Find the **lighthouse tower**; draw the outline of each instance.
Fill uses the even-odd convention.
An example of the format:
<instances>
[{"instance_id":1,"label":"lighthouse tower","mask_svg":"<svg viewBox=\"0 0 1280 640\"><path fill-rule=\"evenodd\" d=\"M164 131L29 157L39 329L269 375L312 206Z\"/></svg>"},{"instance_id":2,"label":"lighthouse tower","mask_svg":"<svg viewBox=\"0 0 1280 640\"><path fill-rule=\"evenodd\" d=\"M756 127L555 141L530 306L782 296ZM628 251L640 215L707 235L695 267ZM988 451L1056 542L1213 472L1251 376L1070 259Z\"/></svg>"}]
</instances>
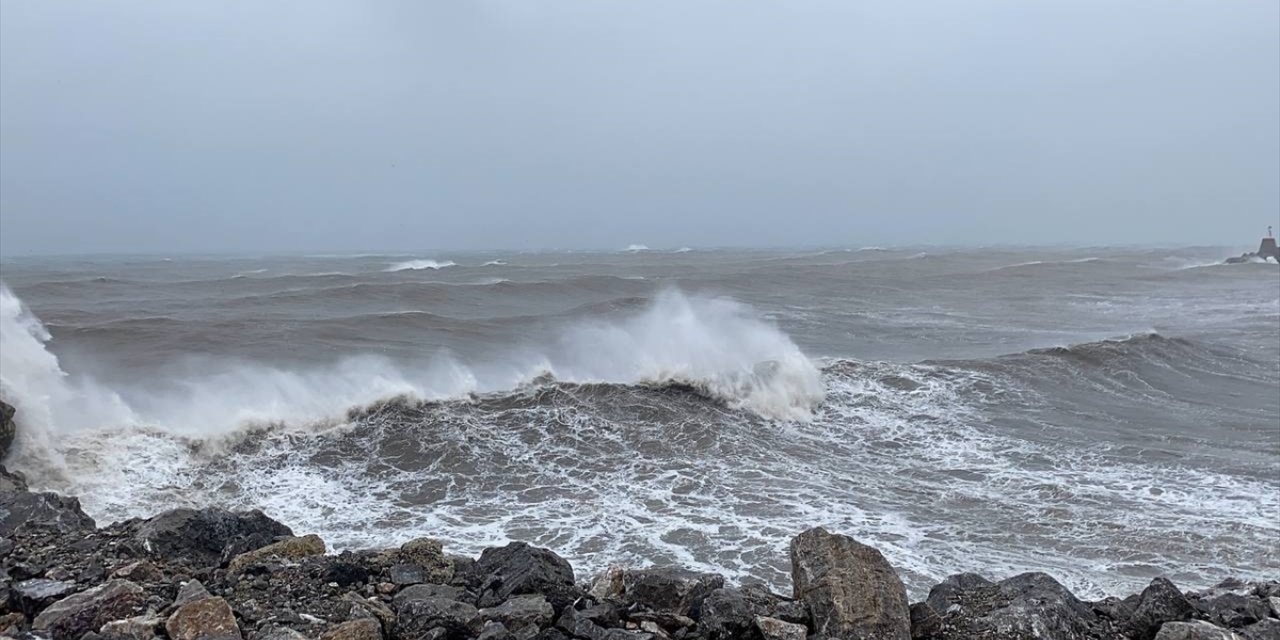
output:
<instances>
[{"instance_id":1,"label":"lighthouse tower","mask_svg":"<svg viewBox=\"0 0 1280 640\"><path fill-rule=\"evenodd\" d=\"M1272 229L1269 225L1267 236L1262 239L1257 255L1263 258L1271 258L1280 263L1280 248L1278 248L1276 240L1272 233Z\"/></svg>"}]
</instances>

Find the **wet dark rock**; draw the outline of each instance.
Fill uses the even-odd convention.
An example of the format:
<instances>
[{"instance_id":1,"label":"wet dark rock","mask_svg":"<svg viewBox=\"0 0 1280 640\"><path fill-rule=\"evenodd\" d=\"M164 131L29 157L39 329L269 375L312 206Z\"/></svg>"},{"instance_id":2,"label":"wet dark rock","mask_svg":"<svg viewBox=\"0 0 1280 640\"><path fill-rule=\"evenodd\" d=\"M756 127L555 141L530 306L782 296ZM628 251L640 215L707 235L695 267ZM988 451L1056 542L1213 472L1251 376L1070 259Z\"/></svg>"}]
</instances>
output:
<instances>
[{"instance_id":1,"label":"wet dark rock","mask_svg":"<svg viewBox=\"0 0 1280 640\"><path fill-rule=\"evenodd\" d=\"M522 542L513 542L503 547L484 550L473 569L482 577L478 584L479 594L478 604L482 607L490 607L498 605L514 595L541 593L557 611L563 610L584 594L575 584L574 573L570 564L550 550L531 546Z\"/></svg>"},{"instance_id":2,"label":"wet dark rock","mask_svg":"<svg viewBox=\"0 0 1280 640\"><path fill-rule=\"evenodd\" d=\"M693 572L682 568L665 567L659 568L625 571L623 578L624 592L622 598L629 604L643 607L650 610L676 613L698 619L703 600L715 590L724 586L724 577L714 574Z\"/></svg>"},{"instance_id":3,"label":"wet dark rock","mask_svg":"<svg viewBox=\"0 0 1280 640\"><path fill-rule=\"evenodd\" d=\"M942 620L938 613L927 602L921 602L910 605L909 610L911 630L913 640L919 640L932 637L940 633L942 629Z\"/></svg>"},{"instance_id":4,"label":"wet dark rock","mask_svg":"<svg viewBox=\"0 0 1280 640\"><path fill-rule=\"evenodd\" d=\"M1195 609L1190 602L1173 583L1164 578L1155 578L1140 594L1133 613L1126 625L1127 632L1135 640L1150 640L1156 636L1164 623L1169 622L1190 620L1195 614Z\"/></svg>"},{"instance_id":5,"label":"wet dark rock","mask_svg":"<svg viewBox=\"0 0 1280 640\"><path fill-rule=\"evenodd\" d=\"M973 638L984 638L990 640L1012 640L1026 638L1039 638L1045 640L1113 639L1120 635L1110 622L1097 615L1091 606L1080 601L1063 586L1044 573L1025 573L997 583L971 588L946 589L933 592L925 604L940 618L940 624L927 630L923 626L915 630L915 637L933 640L957 640ZM928 620L926 613L917 609L916 620ZM951 593L945 597L932 597L943 592ZM956 581L951 585L959 588L962 583Z\"/></svg>"},{"instance_id":6,"label":"wet dark rock","mask_svg":"<svg viewBox=\"0 0 1280 640\"><path fill-rule=\"evenodd\" d=\"M10 609L23 613L28 617L34 617L46 607L74 592L77 586L73 583L42 578L34 578L15 583L10 586L8 600Z\"/></svg>"},{"instance_id":7,"label":"wet dark rock","mask_svg":"<svg viewBox=\"0 0 1280 640\"><path fill-rule=\"evenodd\" d=\"M455 569L452 558L444 554L442 542L429 538L418 538L405 543L392 553L393 563L403 566L416 567L421 578L416 582L436 584L446 584L454 577Z\"/></svg>"},{"instance_id":8,"label":"wet dark rock","mask_svg":"<svg viewBox=\"0 0 1280 640\"><path fill-rule=\"evenodd\" d=\"M16 426L14 418L16 412L15 408L4 401L0 400L0 461L7 457L16 436Z\"/></svg>"},{"instance_id":9,"label":"wet dark rock","mask_svg":"<svg viewBox=\"0 0 1280 640\"><path fill-rule=\"evenodd\" d=\"M1198 599L1190 602L1207 620L1225 627L1234 628L1243 627L1268 618L1271 614L1271 607L1268 601L1250 592L1246 594L1227 592L1208 599Z\"/></svg>"},{"instance_id":10,"label":"wet dark rock","mask_svg":"<svg viewBox=\"0 0 1280 640\"><path fill-rule=\"evenodd\" d=\"M182 508L165 512L137 525L135 540L146 553L164 559L181 559L200 567L220 566L240 554L272 544L278 538L292 535L292 531L286 526L268 517L259 510L238 513L216 508L209 508L198 510Z\"/></svg>"},{"instance_id":11,"label":"wet dark rock","mask_svg":"<svg viewBox=\"0 0 1280 640\"><path fill-rule=\"evenodd\" d=\"M439 629L451 636L463 636L478 633L480 626L477 608L469 604L445 598L422 598L405 601L396 608L396 620L392 636L398 640L415 640L427 637L434 630Z\"/></svg>"},{"instance_id":12,"label":"wet dark rock","mask_svg":"<svg viewBox=\"0 0 1280 640\"><path fill-rule=\"evenodd\" d=\"M334 582L344 587L366 583L370 576L370 571L365 565L355 562L346 561L341 556L328 566L323 576L324 582Z\"/></svg>"},{"instance_id":13,"label":"wet dark rock","mask_svg":"<svg viewBox=\"0 0 1280 640\"><path fill-rule=\"evenodd\" d=\"M1280 640L1280 619L1272 618L1267 618L1237 630L1237 633L1245 640Z\"/></svg>"},{"instance_id":14,"label":"wet dark rock","mask_svg":"<svg viewBox=\"0 0 1280 640\"><path fill-rule=\"evenodd\" d=\"M210 597L210 594L199 580L191 580L181 585L175 597L174 606L179 607L185 604Z\"/></svg>"},{"instance_id":15,"label":"wet dark rock","mask_svg":"<svg viewBox=\"0 0 1280 640\"><path fill-rule=\"evenodd\" d=\"M756 615L753 607L740 590L732 588L720 588L714 590L702 601L699 620L699 625L707 638L714 640L756 637L758 633L755 622Z\"/></svg>"},{"instance_id":16,"label":"wet dark rock","mask_svg":"<svg viewBox=\"0 0 1280 640\"><path fill-rule=\"evenodd\" d=\"M306 636L291 628L274 624L268 624L250 636L250 640L307 640Z\"/></svg>"},{"instance_id":17,"label":"wet dark rock","mask_svg":"<svg viewBox=\"0 0 1280 640\"><path fill-rule=\"evenodd\" d=\"M324 542L317 536L313 534L299 537L291 537L236 555L228 565L228 570L232 572L241 572L270 561L278 561L295 562L307 556L323 555L326 550Z\"/></svg>"},{"instance_id":18,"label":"wet dark rock","mask_svg":"<svg viewBox=\"0 0 1280 640\"><path fill-rule=\"evenodd\" d=\"M821 528L813 528L799 535L791 543L792 576L796 599L805 601L810 609L815 634L835 639L852 639L909 640L911 636L909 611L905 588L895 572L879 551L847 536L832 534Z\"/></svg>"},{"instance_id":19,"label":"wet dark rock","mask_svg":"<svg viewBox=\"0 0 1280 640\"><path fill-rule=\"evenodd\" d=\"M411 564L396 564L388 567L388 575L392 583L398 585L411 585L429 583L430 581L428 572L422 568Z\"/></svg>"},{"instance_id":20,"label":"wet dark rock","mask_svg":"<svg viewBox=\"0 0 1280 640\"><path fill-rule=\"evenodd\" d=\"M171 614L164 625L170 640L240 640L242 636L233 611L229 603L221 597L208 597L184 604Z\"/></svg>"},{"instance_id":21,"label":"wet dark rock","mask_svg":"<svg viewBox=\"0 0 1280 640\"><path fill-rule=\"evenodd\" d=\"M947 577L940 583L931 588L926 601L929 606L938 613L944 613L952 604L953 599L964 592L985 587L992 587L994 583L982 576L974 573L959 573Z\"/></svg>"},{"instance_id":22,"label":"wet dark rock","mask_svg":"<svg viewBox=\"0 0 1280 640\"><path fill-rule=\"evenodd\" d=\"M1198 620L1183 622L1170 622L1163 624L1155 636L1155 640L1239 640L1239 636L1227 630L1205 621Z\"/></svg>"},{"instance_id":23,"label":"wet dark rock","mask_svg":"<svg viewBox=\"0 0 1280 640\"><path fill-rule=\"evenodd\" d=\"M26 490L25 481L20 483L9 480L4 483L15 488L0 490L0 536L10 538L20 533L34 529L63 533L93 530L96 526L93 520L83 511L77 498L63 496L50 492L33 493ZM20 477L5 474L9 478Z\"/></svg>"},{"instance_id":24,"label":"wet dark rock","mask_svg":"<svg viewBox=\"0 0 1280 640\"><path fill-rule=\"evenodd\" d=\"M164 579L163 573L154 563L145 560L130 563L118 568L111 573L113 577L129 580L137 583L158 582Z\"/></svg>"},{"instance_id":25,"label":"wet dark rock","mask_svg":"<svg viewBox=\"0 0 1280 640\"><path fill-rule=\"evenodd\" d=\"M481 609L478 614L482 622L500 622L508 632L525 637L534 636L539 629L550 625L554 618L555 613L553 607L541 594L530 594L513 597L497 607ZM534 633L527 633L530 628Z\"/></svg>"},{"instance_id":26,"label":"wet dark rock","mask_svg":"<svg viewBox=\"0 0 1280 640\"><path fill-rule=\"evenodd\" d=\"M108 622L132 617L142 613L146 606L145 592L136 584L122 580L114 580L62 599L45 608L32 622L32 630L55 640L78 640L84 634L98 629Z\"/></svg>"}]
</instances>

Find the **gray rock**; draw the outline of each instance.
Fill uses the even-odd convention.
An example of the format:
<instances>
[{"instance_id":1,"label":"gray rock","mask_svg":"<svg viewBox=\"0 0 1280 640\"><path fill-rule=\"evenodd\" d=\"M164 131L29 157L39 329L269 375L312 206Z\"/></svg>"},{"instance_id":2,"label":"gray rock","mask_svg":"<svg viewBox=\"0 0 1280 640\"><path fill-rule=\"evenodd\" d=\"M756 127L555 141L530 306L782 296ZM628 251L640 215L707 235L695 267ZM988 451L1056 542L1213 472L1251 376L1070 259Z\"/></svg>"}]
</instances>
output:
<instances>
[{"instance_id":1,"label":"gray rock","mask_svg":"<svg viewBox=\"0 0 1280 640\"><path fill-rule=\"evenodd\" d=\"M178 591L173 606L178 607L185 604L210 597L210 595L201 582L194 579L182 584Z\"/></svg>"},{"instance_id":2,"label":"gray rock","mask_svg":"<svg viewBox=\"0 0 1280 640\"><path fill-rule=\"evenodd\" d=\"M125 619L109 622L102 626L99 632L102 637L107 640L151 640L159 636L164 624L164 619L155 615L148 614Z\"/></svg>"},{"instance_id":3,"label":"gray rock","mask_svg":"<svg viewBox=\"0 0 1280 640\"><path fill-rule=\"evenodd\" d=\"M725 586L723 577L715 574L694 572L681 568L670 567L625 571L623 578L624 589L623 598L627 603L644 607L654 611L663 611L698 618L703 600L715 590Z\"/></svg>"},{"instance_id":4,"label":"gray rock","mask_svg":"<svg viewBox=\"0 0 1280 640\"><path fill-rule=\"evenodd\" d=\"M807 636L807 626L783 621L775 618L763 617L757 617L755 621L758 629L763 640L805 640Z\"/></svg>"},{"instance_id":5,"label":"gray rock","mask_svg":"<svg viewBox=\"0 0 1280 640\"><path fill-rule=\"evenodd\" d=\"M425 637L434 629L442 629L449 634L473 635L479 632L480 624L477 608L469 604L445 598L423 598L404 601L396 609L396 619L393 636L401 640L412 640Z\"/></svg>"},{"instance_id":6,"label":"gray rock","mask_svg":"<svg viewBox=\"0 0 1280 640\"><path fill-rule=\"evenodd\" d=\"M1231 592L1223 593L1212 598L1192 601L1192 605L1210 621L1225 627L1232 628L1244 627L1269 617L1271 613L1270 602L1248 591L1247 595Z\"/></svg>"},{"instance_id":7,"label":"gray rock","mask_svg":"<svg viewBox=\"0 0 1280 640\"><path fill-rule=\"evenodd\" d=\"M905 588L892 568L879 551L847 536L832 534L821 528L813 528L799 535L791 541L792 576L796 599L806 601L811 613L815 635L836 639L861 640L873 638L880 640L909 640L911 636L909 611Z\"/></svg>"},{"instance_id":8,"label":"gray rock","mask_svg":"<svg viewBox=\"0 0 1280 640\"><path fill-rule=\"evenodd\" d=\"M34 578L11 584L9 595L9 606L12 610L21 612L28 617L34 617L41 611L55 602L71 594L75 589L75 583L41 578Z\"/></svg>"},{"instance_id":9,"label":"gray rock","mask_svg":"<svg viewBox=\"0 0 1280 640\"><path fill-rule=\"evenodd\" d=\"M181 508L165 512L141 523L134 536L137 542L147 553L169 560L179 559L190 562L199 567L220 566L240 554L272 544L278 538L292 535L292 531L286 526L268 517L259 510L238 513L216 508L197 509Z\"/></svg>"},{"instance_id":10,"label":"gray rock","mask_svg":"<svg viewBox=\"0 0 1280 640\"><path fill-rule=\"evenodd\" d=\"M483 551L473 570L480 576L478 604L483 607L497 606L514 595L541 593L558 612L582 596L582 591L576 587L572 568L569 563L548 549L533 547L523 542L515 542L500 548L490 548Z\"/></svg>"},{"instance_id":11,"label":"gray rock","mask_svg":"<svg viewBox=\"0 0 1280 640\"><path fill-rule=\"evenodd\" d=\"M429 576L426 570L416 565L404 563L391 565L388 569L388 575L392 583L398 585L412 585L425 583L429 583Z\"/></svg>"},{"instance_id":12,"label":"gray rock","mask_svg":"<svg viewBox=\"0 0 1280 640\"><path fill-rule=\"evenodd\" d=\"M942 629L942 619L932 606L925 602L911 604L909 608L912 640L923 640L937 635Z\"/></svg>"},{"instance_id":13,"label":"gray rock","mask_svg":"<svg viewBox=\"0 0 1280 640\"><path fill-rule=\"evenodd\" d=\"M1245 640L1280 640L1280 620L1273 618L1268 618L1247 626L1238 630L1238 634Z\"/></svg>"},{"instance_id":14,"label":"gray rock","mask_svg":"<svg viewBox=\"0 0 1280 640\"><path fill-rule=\"evenodd\" d=\"M1208 622L1199 620L1186 622L1170 622L1163 624L1153 639L1157 640L1241 640L1240 636L1230 631L1216 626Z\"/></svg>"},{"instance_id":15,"label":"gray rock","mask_svg":"<svg viewBox=\"0 0 1280 640\"><path fill-rule=\"evenodd\" d=\"M540 593L513 597L497 607L481 609L478 614L483 622L499 622L510 632L521 635L532 626L535 633L540 629L550 625L554 618L555 612L550 603Z\"/></svg>"},{"instance_id":16,"label":"gray rock","mask_svg":"<svg viewBox=\"0 0 1280 640\"><path fill-rule=\"evenodd\" d=\"M423 578L420 582L436 584L446 584L453 578L455 569L453 560L444 554L442 543L434 539L428 538L418 538L405 543L395 552L395 558L400 563L414 566L421 570Z\"/></svg>"},{"instance_id":17,"label":"gray rock","mask_svg":"<svg viewBox=\"0 0 1280 640\"><path fill-rule=\"evenodd\" d=\"M85 532L94 530L96 526L93 520L83 511L77 498L63 496L50 492L33 493L26 490L24 482L19 490L17 483L6 482L15 489L0 490L0 536L11 537L22 531L34 529L55 531L61 533Z\"/></svg>"},{"instance_id":18,"label":"gray rock","mask_svg":"<svg viewBox=\"0 0 1280 640\"><path fill-rule=\"evenodd\" d=\"M990 640L1020 640L1024 638L1051 640L1111 639L1121 636L1087 604L1080 601L1063 586L1044 573L1027 573L993 584L966 589L960 588L945 598L933 598L934 604L922 603L941 619L935 624L929 619L928 612L917 607L913 615L918 625L913 631L915 637L933 640L968 640L975 637Z\"/></svg>"},{"instance_id":19,"label":"gray rock","mask_svg":"<svg viewBox=\"0 0 1280 640\"><path fill-rule=\"evenodd\" d=\"M1190 620L1196 612L1190 601L1166 578L1155 578L1140 594L1136 607L1126 626L1130 636L1136 640L1150 640L1156 636L1164 623Z\"/></svg>"},{"instance_id":20,"label":"gray rock","mask_svg":"<svg viewBox=\"0 0 1280 640\"><path fill-rule=\"evenodd\" d=\"M260 629L250 637L254 640L309 640L306 636L295 630L288 627L271 624Z\"/></svg>"},{"instance_id":21,"label":"gray rock","mask_svg":"<svg viewBox=\"0 0 1280 640\"><path fill-rule=\"evenodd\" d=\"M486 622L482 628L477 640L514 640L514 638L506 626L499 622Z\"/></svg>"},{"instance_id":22,"label":"gray rock","mask_svg":"<svg viewBox=\"0 0 1280 640\"><path fill-rule=\"evenodd\" d=\"M613 599L620 599L624 591L624 580L625 568L620 565L610 565L594 578L588 591L590 595L598 600Z\"/></svg>"},{"instance_id":23,"label":"gray rock","mask_svg":"<svg viewBox=\"0 0 1280 640\"><path fill-rule=\"evenodd\" d=\"M362 618L345 622L332 626L319 636L319 640L383 640L382 626L377 619L369 618Z\"/></svg>"},{"instance_id":24,"label":"gray rock","mask_svg":"<svg viewBox=\"0 0 1280 640\"><path fill-rule=\"evenodd\" d=\"M77 640L86 633L100 629L104 624L116 620L132 617L142 613L146 605L146 596L143 590L135 584L124 580L114 580L88 590L63 598L48 607L32 621L32 630L53 640Z\"/></svg>"},{"instance_id":25,"label":"gray rock","mask_svg":"<svg viewBox=\"0 0 1280 640\"><path fill-rule=\"evenodd\" d=\"M925 602L934 610L939 613L944 612L950 607L953 598L964 592L985 587L992 587L994 583L982 576L974 573L959 573L947 577L939 584L932 587Z\"/></svg>"},{"instance_id":26,"label":"gray rock","mask_svg":"<svg viewBox=\"0 0 1280 640\"><path fill-rule=\"evenodd\" d=\"M241 640L242 636L237 624L235 616L228 602L220 597L209 597L184 604L171 614L164 625L170 640Z\"/></svg>"},{"instance_id":27,"label":"gray rock","mask_svg":"<svg viewBox=\"0 0 1280 640\"><path fill-rule=\"evenodd\" d=\"M16 425L13 419L16 412L14 407L0 400L0 461L7 457L16 435Z\"/></svg>"},{"instance_id":28,"label":"gray rock","mask_svg":"<svg viewBox=\"0 0 1280 640\"><path fill-rule=\"evenodd\" d=\"M712 591L701 603L700 616L698 622L705 636L712 640L726 640L750 637L756 630L756 615L753 607L740 590L732 588L720 588Z\"/></svg>"}]
</instances>

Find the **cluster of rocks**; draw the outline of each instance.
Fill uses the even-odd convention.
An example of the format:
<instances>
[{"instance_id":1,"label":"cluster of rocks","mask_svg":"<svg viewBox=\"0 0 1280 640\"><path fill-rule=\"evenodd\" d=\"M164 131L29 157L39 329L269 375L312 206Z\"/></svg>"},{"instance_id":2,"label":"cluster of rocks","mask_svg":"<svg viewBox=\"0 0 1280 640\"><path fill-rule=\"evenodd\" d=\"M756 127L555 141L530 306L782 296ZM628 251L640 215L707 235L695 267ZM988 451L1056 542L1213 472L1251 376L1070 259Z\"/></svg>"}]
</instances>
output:
<instances>
[{"instance_id":1,"label":"cluster of rocks","mask_svg":"<svg viewBox=\"0 0 1280 640\"><path fill-rule=\"evenodd\" d=\"M934 587L924 601L910 604L902 582L880 552L849 537L816 528L799 534L790 544L794 593L784 597L759 585L731 586L721 576L675 568L610 568L589 581L580 581L570 564L550 550L518 542L486 550L477 558L446 554L438 541L423 538L394 549L330 554L318 536L299 536L261 512L178 509L97 529L75 498L29 491L22 476L0 469L0 636L60 640L462 640L795 640L1128 639L1133 640L1280 639L1280 582L1227 582L1201 593L1185 593L1163 578L1130 598L1085 602L1044 573L1026 573L996 583L974 574L956 574Z\"/></svg>"}]
</instances>

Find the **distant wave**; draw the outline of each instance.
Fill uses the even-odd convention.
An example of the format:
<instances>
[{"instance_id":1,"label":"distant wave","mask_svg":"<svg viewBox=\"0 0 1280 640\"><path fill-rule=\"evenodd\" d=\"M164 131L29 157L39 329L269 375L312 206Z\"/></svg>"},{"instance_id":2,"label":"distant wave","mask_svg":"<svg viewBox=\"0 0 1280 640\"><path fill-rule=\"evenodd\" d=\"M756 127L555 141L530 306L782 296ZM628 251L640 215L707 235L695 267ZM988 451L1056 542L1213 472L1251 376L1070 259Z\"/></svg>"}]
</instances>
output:
<instances>
[{"instance_id":1,"label":"distant wave","mask_svg":"<svg viewBox=\"0 0 1280 640\"><path fill-rule=\"evenodd\" d=\"M648 251L650 250L648 246L641 244L631 244L626 247L623 251L632 253Z\"/></svg>"},{"instance_id":2,"label":"distant wave","mask_svg":"<svg viewBox=\"0 0 1280 640\"><path fill-rule=\"evenodd\" d=\"M508 263L502 260L492 260L485 263L481 266L506 266Z\"/></svg>"},{"instance_id":3,"label":"distant wave","mask_svg":"<svg viewBox=\"0 0 1280 640\"><path fill-rule=\"evenodd\" d=\"M389 266L385 271L388 272L396 272L410 270L436 270L457 265L452 261L439 261L427 259L418 259L395 263Z\"/></svg>"}]
</instances>

